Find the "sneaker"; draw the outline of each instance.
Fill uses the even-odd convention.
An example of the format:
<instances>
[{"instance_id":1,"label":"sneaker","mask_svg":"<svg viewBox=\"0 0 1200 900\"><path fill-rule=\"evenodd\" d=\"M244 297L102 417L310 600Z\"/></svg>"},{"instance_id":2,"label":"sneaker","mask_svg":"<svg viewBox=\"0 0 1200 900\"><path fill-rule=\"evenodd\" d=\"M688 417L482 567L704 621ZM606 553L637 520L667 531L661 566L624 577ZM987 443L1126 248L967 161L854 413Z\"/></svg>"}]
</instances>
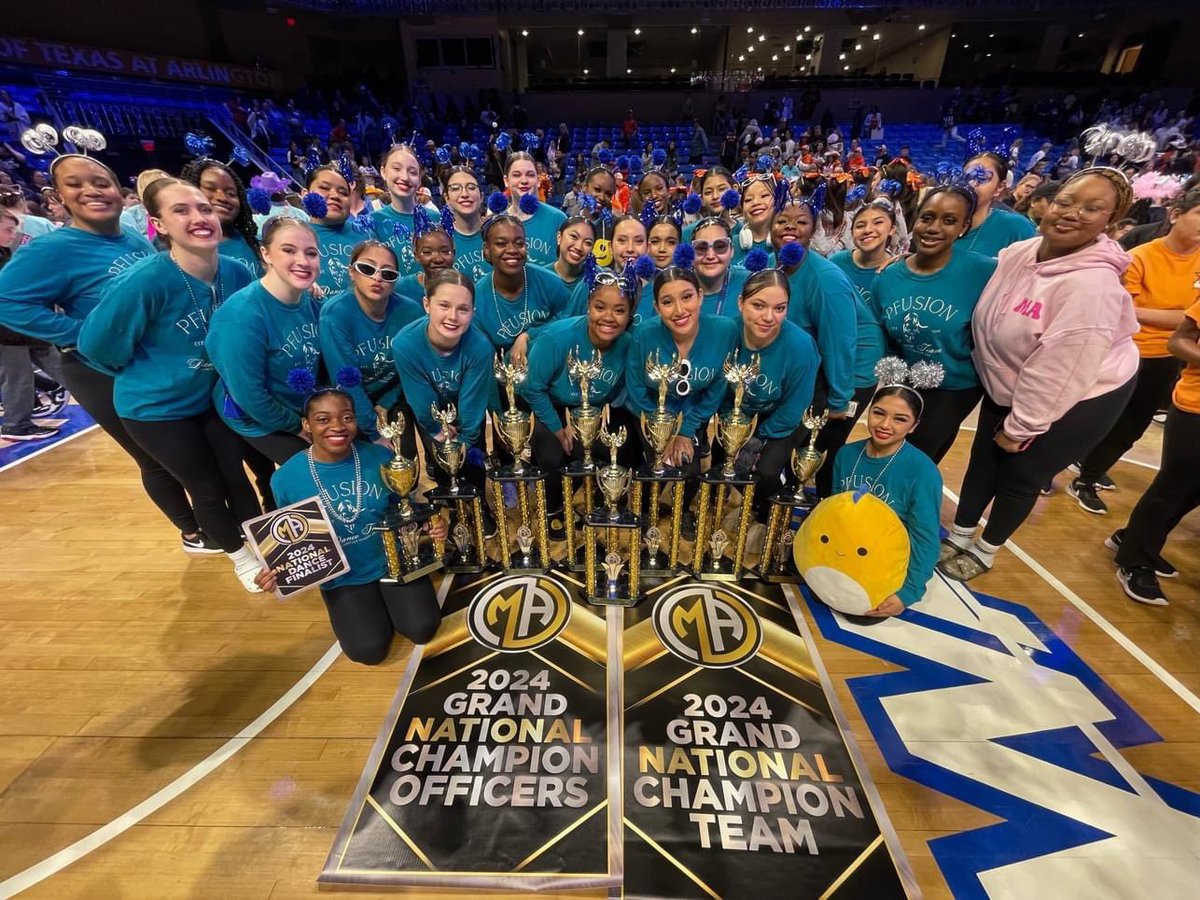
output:
<instances>
[{"instance_id":1,"label":"sneaker","mask_svg":"<svg viewBox=\"0 0 1200 900\"><path fill-rule=\"evenodd\" d=\"M32 424L26 426L0 427L0 439L17 442L27 442L43 440L57 435L60 430L56 427L51 427Z\"/></svg>"},{"instance_id":2,"label":"sneaker","mask_svg":"<svg viewBox=\"0 0 1200 900\"><path fill-rule=\"evenodd\" d=\"M1121 583L1127 596L1136 601L1150 606L1166 606L1170 604L1164 595L1152 568L1147 566L1129 568L1117 568L1117 578Z\"/></svg>"},{"instance_id":3,"label":"sneaker","mask_svg":"<svg viewBox=\"0 0 1200 900\"><path fill-rule=\"evenodd\" d=\"M214 555L223 553L222 549L206 535L201 531L191 538L181 535L181 542L183 551L191 555Z\"/></svg>"},{"instance_id":4,"label":"sneaker","mask_svg":"<svg viewBox=\"0 0 1200 900\"><path fill-rule=\"evenodd\" d=\"M1166 411L1162 411L1155 414L1152 418L1153 422L1159 425L1165 425L1167 417Z\"/></svg>"},{"instance_id":5,"label":"sneaker","mask_svg":"<svg viewBox=\"0 0 1200 900\"><path fill-rule=\"evenodd\" d=\"M44 394L45 400L39 405L39 409L44 408L46 411L40 414L46 417L57 417L65 409L69 402L70 396L65 388L60 387Z\"/></svg>"},{"instance_id":6,"label":"sneaker","mask_svg":"<svg viewBox=\"0 0 1200 900\"><path fill-rule=\"evenodd\" d=\"M947 539L940 541L938 564L944 562L959 554L963 548L958 547Z\"/></svg>"},{"instance_id":7,"label":"sneaker","mask_svg":"<svg viewBox=\"0 0 1200 900\"><path fill-rule=\"evenodd\" d=\"M1039 489L1039 494L1042 496L1049 496L1053 493L1054 485L1053 479L1051 479L1044 486Z\"/></svg>"},{"instance_id":8,"label":"sneaker","mask_svg":"<svg viewBox=\"0 0 1200 900\"><path fill-rule=\"evenodd\" d=\"M992 567L984 562L969 550L965 550L952 557L937 564L936 569L950 579L962 582L967 582L989 571Z\"/></svg>"},{"instance_id":9,"label":"sneaker","mask_svg":"<svg viewBox=\"0 0 1200 900\"><path fill-rule=\"evenodd\" d=\"M1116 483L1106 474L1102 474L1095 479L1093 483L1096 490L1106 490L1115 491L1118 487ZM1069 471L1076 475L1082 474L1081 465L1078 461L1068 466Z\"/></svg>"},{"instance_id":10,"label":"sneaker","mask_svg":"<svg viewBox=\"0 0 1200 900\"><path fill-rule=\"evenodd\" d=\"M1160 578L1176 578L1179 574L1178 569L1159 555L1155 561L1154 566L1155 575ZM1119 529L1104 540L1104 546L1115 553L1119 550L1124 538L1125 529Z\"/></svg>"},{"instance_id":11,"label":"sneaker","mask_svg":"<svg viewBox=\"0 0 1200 900\"><path fill-rule=\"evenodd\" d=\"M1079 506L1084 510L1097 515L1106 515L1108 511L1107 505L1098 495L1095 485L1086 483L1077 478L1068 483L1066 490L1069 495L1077 500Z\"/></svg>"}]
</instances>

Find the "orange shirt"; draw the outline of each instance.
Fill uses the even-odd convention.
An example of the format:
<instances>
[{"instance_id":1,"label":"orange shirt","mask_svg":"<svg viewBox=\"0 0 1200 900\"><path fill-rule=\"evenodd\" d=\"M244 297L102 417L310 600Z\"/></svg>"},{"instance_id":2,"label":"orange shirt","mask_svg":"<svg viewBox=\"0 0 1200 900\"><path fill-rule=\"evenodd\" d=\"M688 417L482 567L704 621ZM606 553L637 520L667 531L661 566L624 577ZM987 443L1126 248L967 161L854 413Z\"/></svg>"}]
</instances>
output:
<instances>
[{"instance_id":1,"label":"orange shirt","mask_svg":"<svg viewBox=\"0 0 1200 900\"><path fill-rule=\"evenodd\" d=\"M1186 412L1200 414L1200 367L1190 364L1185 366L1174 388L1172 399L1175 406ZM1200 326L1200 300L1196 300L1185 312L1185 316Z\"/></svg>"},{"instance_id":2,"label":"orange shirt","mask_svg":"<svg viewBox=\"0 0 1200 900\"><path fill-rule=\"evenodd\" d=\"M1164 310L1183 310L1191 306L1197 295L1197 284L1200 279L1200 251L1186 255L1179 255L1167 249L1164 238L1158 238L1131 250L1132 261L1124 276L1124 285L1132 297L1136 307ZM1133 338L1142 358L1168 357L1167 341L1174 330L1143 324Z\"/></svg>"}]
</instances>

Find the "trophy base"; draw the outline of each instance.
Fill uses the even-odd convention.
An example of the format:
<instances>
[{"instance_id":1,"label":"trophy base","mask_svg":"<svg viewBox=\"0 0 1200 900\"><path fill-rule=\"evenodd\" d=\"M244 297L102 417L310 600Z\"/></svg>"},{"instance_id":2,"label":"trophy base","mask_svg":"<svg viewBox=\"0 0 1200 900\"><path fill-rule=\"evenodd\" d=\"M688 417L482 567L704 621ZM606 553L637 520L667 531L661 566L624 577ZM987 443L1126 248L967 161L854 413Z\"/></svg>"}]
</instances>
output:
<instances>
[{"instance_id":1,"label":"trophy base","mask_svg":"<svg viewBox=\"0 0 1200 900\"><path fill-rule=\"evenodd\" d=\"M624 608L630 608L636 606L644 598L640 595L629 597L587 596L586 600L589 605L597 607L605 607L612 606Z\"/></svg>"},{"instance_id":2,"label":"trophy base","mask_svg":"<svg viewBox=\"0 0 1200 900\"><path fill-rule=\"evenodd\" d=\"M487 475L492 481L513 483L522 482L530 483L539 481L546 477L547 473L543 470L530 465L524 466L520 472L514 471L513 466L502 466L488 470Z\"/></svg>"},{"instance_id":3,"label":"trophy base","mask_svg":"<svg viewBox=\"0 0 1200 900\"><path fill-rule=\"evenodd\" d=\"M490 571L492 567L490 563L484 564L460 563L451 563L444 566L444 571L448 574L481 574Z\"/></svg>"},{"instance_id":4,"label":"trophy base","mask_svg":"<svg viewBox=\"0 0 1200 900\"><path fill-rule=\"evenodd\" d=\"M458 500L469 501L482 495L473 485L463 483L457 491L453 491L446 489L434 489L426 494L426 499L432 503L451 503Z\"/></svg>"},{"instance_id":5,"label":"trophy base","mask_svg":"<svg viewBox=\"0 0 1200 900\"><path fill-rule=\"evenodd\" d=\"M530 574L544 574L549 571L550 565L542 565L537 562L536 554L527 561L522 553L516 552L510 558L510 565L505 568L505 573Z\"/></svg>"},{"instance_id":6,"label":"trophy base","mask_svg":"<svg viewBox=\"0 0 1200 900\"><path fill-rule=\"evenodd\" d=\"M667 467L660 473L654 472L650 466L644 465L634 470L633 479L637 481L666 483L686 480L683 474L678 468Z\"/></svg>"},{"instance_id":7,"label":"trophy base","mask_svg":"<svg viewBox=\"0 0 1200 900\"><path fill-rule=\"evenodd\" d=\"M745 575L735 573L732 569L722 570L715 570L701 569L699 572L695 573L695 577L702 582L733 582L740 581Z\"/></svg>"},{"instance_id":8,"label":"trophy base","mask_svg":"<svg viewBox=\"0 0 1200 900\"><path fill-rule=\"evenodd\" d=\"M669 561L665 554L658 552L652 555L644 549L640 555L639 570L639 580L643 582L650 580L664 580L673 576L678 573L669 565Z\"/></svg>"},{"instance_id":9,"label":"trophy base","mask_svg":"<svg viewBox=\"0 0 1200 900\"><path fill-rule=\"evenodd\" d=\"M395 579L391 579L403 584L409 584L442 569L444 564L440 561L435 559L429 560L422 560L418 567L403 572Z\"/></svg>"},{"instance_id":10,"label":"trophy base","mask_svg":"<svg viewBox=\"0 0 1200 900\"><path fill-rule=\"evenodd\" d=\"M590 466L586 466L581 460L576 460L571 462L563 468L562 473L573 478L581 478L593 476L601 467L594 462Z\"/></svg>"},{"instance_id":11,"label":"trophy base","mask_svg":"<svg viewBox=\"0 0 1200 900\"><path fill-rule=\"evenodd\" d=\"M385 514L385 524L397 531L404 526L414 524L423 524L433 517L437 511L431 503L411 502L411 514L407 515L401 514L401 508L398 504L390 506Z\"/></svg>"},{"instance_id":12,"label":"trophy base","mask_svg":"<svg viewBox=\"0 0 1200 900\"><path fill-rule=\"evenodd\" d=\"M763 573L757 569L751 572L757 579L766 583L779 584L798 584L803 583L802 577L797 573L790 572L772 573Z\"/></svg>"}]
</instances>

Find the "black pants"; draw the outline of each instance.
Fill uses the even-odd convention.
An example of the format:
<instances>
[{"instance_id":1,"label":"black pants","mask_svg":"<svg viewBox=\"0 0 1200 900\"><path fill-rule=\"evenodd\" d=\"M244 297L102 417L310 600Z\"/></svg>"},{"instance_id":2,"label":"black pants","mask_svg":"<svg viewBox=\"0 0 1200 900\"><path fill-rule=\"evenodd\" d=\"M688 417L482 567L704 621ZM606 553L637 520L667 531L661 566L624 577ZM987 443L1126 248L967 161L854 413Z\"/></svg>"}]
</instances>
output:
<instances>
[{"instance_id":1,"label":"black pants","mask_svg":"<svg viewBox=\"0 0 1200 900\"><path fill-rule=\"evenodd\" d=\"M1108 433L1081 462L1080 480L1093 485L1102 476L1140 439L1174 383L1179 373L1179 361L1173 357L1144 358L1140 361L1134 390L1122 413Z\"/></svg>"},{"instance_id":2,"label":"black pants","mask_svg":"<svg viewBox=\"0 0 1200 900\"><path fill-rule=\"evenodd\" d=\"M118 415L113 404L113 378L86 365L74 353L63 353L61 363L64 384L79 404L88 414L139 466L144 492L181 533L191 536L200 530L183 485L131 437Z\"/></svg>"},{"instance_id":3,"label":"black pants","mask_svg":"<svg viewBox=\"0 0 1200 900\"><path fill-rule=\"evenodd\" d=\"M853 430L855 424L868 408L877 386L873 385L856 388L853 397L857 407L854 415L838 420L830 420L821 431L817 440L816 449L826 452L826 458L813 480L819 497L823 498L832 494L833 480L833 462L838 452L845 444ZM797 447L808 441L807 429L801 426L800 430L805 433L798 438Z\"/></svg>"},{"instance_id":4,"label":"black pants","mask_svg":"<svg viewBox=\"0 0 1200 900\"><path fill-rule=\"evenodd\" d=\"M254 478L254 482L260 495L263 510L269 512L277 508L271 487L270 481L276 469L276 463L249 443L247 439L238 435L241 442L242 455L245 466L249 468Z\"/></svg>"},{"instance_id":5,"label":"black pants","mask_svg":"<svg viewBox=\"0 0 1200 900\"><path fill-rule=\"evenodd\" d=\"M1184 516L1200 505L1200 414L1185 412L1172 404L1167 414L1160 469L1151 485L1139 500L1132 512L1116 557L1117 562L1121 567L1154 566L1168 537Z\"/></svg>"},{"instance_id":6,"label":"black pants","mask_svg":"<svg viewBox=\"0 0 1200 900\"><path fill-rule=\"evenodd\" d=\"M387 658L395 633L401 634L417 644L423 644L435 635L442 619L434 588L427 577L408 585L381 581L321 590L333 630L348 658L363 665L375 665Z\"/></svg>"},{"instance_id":7,"label":"black pants","mask_svg":"<svg viewBox=\"0 0 1200 900\"><path fill-rule=\"evenodd\" d=\"M967 389L953 390L932 389L921 393L924 402L919 424L908 437L908 443L921 450L935 462L939 463L952 447L959 433L960 426L983 396L982 386Z\"/></svg>"},{"instance_id":8,"label":"black pants","mask_svg":"<svg viewBox=\"0 0 1200 900\"><path fill-rule=\"evenodd\" d=\"M549 473L546 484L547 508L552 513L562 509L564 503L560 471L570 462L583 460L583 448L578 440L574 441L572 452L567 455L555 434L536 417L531 444L534 465ZM640 424L629 411L621 407L609 406L608 431L615 433L623 426L626 431L626 440L617 453L617 461L620 466L633 467L639 463L638 439ZM598 439L593 446L593 459L599 467L608 463L609 456L608 450ZM556 407L559 416L565 423L564 409Z\"/></svg>"},{"instance_id":9,"label":"black pants","mask_svg":"<svg viewBox=\"0 0 1200 900\"><path fill-rule=\"evenodd\" d=\"M753 471L755 493L752 502L756 520L765 524L770 510L770 498L784 490L785 484L795 483L789 466L792 450L804 444L808 437L808 430L801 424L790 435L780 438L766 440L758 451ZM718 470L725 462L725 452L719 443L713 443L712 467Z\"/></svg>"},{"instance_id":10,"label":"black pants","mask_svg":"<svg viewBox=\"0 0 1200 900\"><path fill-rule=\"evenodd\" d=\"M277 466L281 466L300 451L306 450L309 446L307 441L295 434L280 432L276 432L265 435L252 437L243 436L243 440L254 450L271 461Z\"/></svg>"},{"instance_id":11,"label":"black pants","mask_svg":"<svg viewBox=\"0 0 1200 900\"><path fill-rule=\"evenodd\" d=\"M955 525L965 528L976 526L990 502L992 510L982 537L989 545L1002 545L1025 520L1037 500L1040 489L1084 450L1090 449L1113 426L1134 387L1134 378L1107 394L1079 402L1020 453L1008 453L995 444L994 437L1010 410L984 397L967 471L964 477Z\"/></svg>"},{"instance_id":12,"label":"black pants","mask_svg":"<svg viewBox=\"0 0 1200 900\"><path fill-rule=\"evenodd\" d=\"M185 419L170 421L145 421L121 420L132 438L181 483L191 498L197 521L206 534L228 554L239 550L244 545L240 523L261 514L260 506L244 472L241 438L228 427L211 407L205 413Z\"/></svg>"}]
</instances>

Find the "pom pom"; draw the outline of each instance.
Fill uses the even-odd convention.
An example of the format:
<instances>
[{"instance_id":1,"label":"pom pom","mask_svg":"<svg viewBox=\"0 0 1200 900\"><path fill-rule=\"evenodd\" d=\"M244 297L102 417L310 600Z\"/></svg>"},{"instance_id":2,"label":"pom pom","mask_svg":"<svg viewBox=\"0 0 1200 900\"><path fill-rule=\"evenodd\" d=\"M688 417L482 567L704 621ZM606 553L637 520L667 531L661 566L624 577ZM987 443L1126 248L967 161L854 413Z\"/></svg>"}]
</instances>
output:
<instances>
[{"instance_id":1,"label":"pom pom","mask_svg":"<svg viewBox=\"0 0 1200 900\"><path fill-rule=\"evenodd\" d=\"M752 273L761 271L767 267L769 263L769 255L763 248L754 248L748 252L742 263L743 267Z\"/></svg>"},{"instance_id":2,"label":"pom pom","mask_svg":"<svg viewBox=\"0 0 1200 900\"><path fill-rule=\"evenodd\" d=\"M249 205L254 213L263 214L268 214L271 209L271 201L269 193L261 187L255 187L247 191L247 200Z\"/></svg>"},{"instance_id":3,"label":"pom pom","mask_svg":"<svg viewBox=\"0 0 1200 900\"><path fill-rule=\"evenodd\" d=\"M792 267L800 264L806 252L806 248L798 242L793 241L783 245L778 252L777 257L780 266L785 267Z\"/></svg>"},{"instance_id":4,"label":"pom pom","mask_svg":"<svg viewBox=\"0 0 1200 900\"><path fill-rule=\"evenodd\" d=\"M640 174L643 172L643 163L640 157L636 156L631 156L629 160L629 169L631 173Z\"/></svg>"},{"instance_id":5,"label":"pom pom","mask_svg":"<svg viewBox=\"0 0 1200 900\"><path fill-rule=\"evenodd\" d=\"M644 202L639 218L644 227L649 231L657 215L657 206L652 199Z\"/></svg>"},{"instance_id":6,"label":"pom pom","mask_svg":"<svg viewBox=\"0 0 1200 900\"><path fill-rule=\"evenodd\" d=\"M822 181L815 188L812 193L805 202L809 207L812 212L814 219L819 218L824 209L827 195L828 187L826 182Z\"/></svg>"},{"instance_id":7,"label":"pom pom","mask_svg":"<svg viewBox=\"0 0 1200 900\"><path fill-rule=\"evenodd\" d=\"M373 232L374 226L374 221L369 207L367 207L361 212L350 219L352 228L360 232L369 233Z\"/></svg>"},{"instance_id":8,"label":"pom pom","mask_svg":"<svg viewBox=\"0 0 1200 900\"><path fill-rule=\"evenodd\" d=\"M466 461L467 465L477 468L482 468L485 463L485 455L483 449L473 446L468 449L466 456Z\"/></svg>"},{"instance_id":9,"label":"pom pom","mask_svg":"<svg viewBox=\"0 0 1200 900\"><path fill-rule=\"evenodd\" d=\"M532 215L536 213L540 204L537 195L531 192L520 197L518 203L518 207L521 212L527 215Z\"/></svg>"},{"instance_id":10,"label":"pom pom","mask_svg":"<svg viewBox=\"0 0 1200 900\"><path fill-rule=\"evenodd\" d=\"M877 362L874 368L874 373L881 386L898 385L904 384L908 373L908 366L903 360L897 357L884 357Z\"/></svg>"},{"instance_id":11,"label":"pom pom","mask_svg":"<svg viewBox=\"0 0 1200 900\"><path fill-rule=\"evenodd\" d=\"M1080 136L1083 148L1087 154L1093 157L1108 156L1116 150L1122 139L1122 134L1113 128L1107 123L1101 123L1084 130Z\"/></svg>"},{"instance_id":12,"label":"pom pom","mask_svg":"<svg viewBox=\"0 0 1200 900\"><path fill-rule=\"evenodd\" d=\"M439 215L441 228L449 235L453 236L455 223L453 210L447 204L440 209Z\"/></svg>"},{"instance_id":13,"label":"pom pom","mask_svg":"<svg viewBox=\"0 0 1200 900\"><path fill-rule=\"evenodd\" d=\"M616 169L623 171L627 171L629 167L629 157L626 155L617 156L616 163Z\"/></svg>"},{"instance_id":14,"label":"pom pom","mask_svg":"<svg viewBox=\"0 0 1200 900\"><path fill-rule=\"evenodd\" d=\"M248 165L250 160L248 149L240 145L235 145L232 149L229 161L230 165L235 164L243 167Z\"/></svg>"},{"instance_id":15,"label":"pom pom","mask_svg":"<svg viewBox=\"0 0 1200 900\"><path fill-rule=\"evenodd\" d=\"M600 163L606 166L612 164L613 156L611 149L605 148L599 152L598 157Z\"/></svg>"},{"instance_id":16,"label":"pom pom","mask_svg":"<svg viewBox=\"0 0 1200 900\"><path fill-rule=\"evenodd\" d=\"M349 185L355 183L355 175L352 162L344 156L339 158L337 165L339 172Z\"/></svg>"},{"instance_id":17,"label":"pom pom","mask_svg":"<svg viewBox=\"0 0 1200 900\"><path fill-rule=\"evenodd\" d=\"M979 128L975 128L968 132L966 144L965 145L966 159L970 159L975 157L982 153L987 151L987 142L985 133Z\"/></svg>"},{"instance_id":18,"label":"pom pom","mask_svg":"<svg viewBox=\"0 0 1200 900\"><path fill-rule=\"evenodd\" d=\"M700 195L693 192L686 196L682 204L682 208L685 214L692 215L699 213L703 205Z\"/></svg>"},{"instance_id":19,"label":"pom pom","mask_svg":"<svg viewBox=\"0 0 1200 900\"><path fill-rule=\"evenodd\" d=\"M992 179L993 173L985 167L981 165L977 165L963 172L964 180L971 185L984 184Z\"/></svg>"},{"instance_id":20,"label":"pom pom","mask_svg":"<svg viewBox=\"0 0 1200 900\"><path fill-rule=\"evenodd\" d=\"M732 210L738 207L741 203L741 194L734 188L730 188L722 193L720 197L720 204L723 209L728 210Z\"/></svg>"},{"instance_id":21,"label":"pom pom","mask_svg":"<svg viewBox=\"0 0 1200 900\"><path fill-rule=\"evenodd\" d=\"M773 190L774 196L774 208L776 212L781 211L791 200L791 186L786 179L780 179L774 186Z\"/></svg>"},{"instance_id":22,"label":"pom pom","mask_svg":"<svg viewBox=\"0 0 1200 900\"><path fill-rule=\"evenodd\" d=\"M322 164L320 154L315 147L310 147L307 153L306 158L307 163L306 168L309 171L320 166Z\"/></svg>"},{"instance_id":23,"label":"pom pom","mask_svg":"<svg viewBox=\"0 0 1200 900\"><path fill-rule=\"evenodd\" d=\"M415 204L413 214L413 236L414 240L419 239L434 230L434 226L429 216L428 212L422 204Z\"/></svg>"},{"instance_id":24,"label":"pom pom","mask_svg":"<svg viewBox=\"0 0 1200 900\"><path fill-rule=\"evenodd\" d=\"M522 147L527 150L538 147L539 142L536 133L527 131L521 134Z\"/></svg>"},{"instance_id":25,"label":"pom pom","mask_svg":"<svg viewBox=\"0 0 1200 900\"><path fill-rule=\"evenodd\" d=\"M655 167L660 167L666 164L667 158L667 154L665 150L661 149L655 149L652 154L652 162Z\"/></svg>"},{"instance_id":26,"label":"pom pom","mask_svg":"<svg viewBox=\"0 0 1200 900\"><path fill-rule=\"evenodd\" d=\"M461 141L458 146L458 150L460 155L464 160L470 157L470 149L471 145L465 141Z\"/></svg>"},{"instance_id":27,"label":"pom pom","mask_svg":"<svg viewBox=\"0 0 1200 900\"><path fill-rule=\"evenodd\" d=\"M846 198L847 205L856 204L864 200L867 193L867 186L862 184L858 184L847 193Z\"/></svg>"},{"instance_id":28,"label":"pom pom","mask_svg":"<svg viewBox=\"0 0 1200 900\"><path fill-rule=\"evenodd\" d=\"M774 165L774 159L768 154L762 154L757 158L756 165L757 170L764 173L773 171Z\"/></svg>"},{"instance_id":29,"label":"pom pom","mask_svg":"<svg viewBox=\"0 0 1200 900\"><path fill-rule=\"evenodd\" d=\"M749 175L749 169L745 164L736 170L733 174L733 178L736 183L741 183L746 181Z\"/></svg>"},{"instance_id":30,"label":"pom pom","mask_svg":"<svg viewBox=\"0 0 1200 900\"><path fill-rule=\"evenodd\" d=\"M598 208L598 201L596 197L590 194L584 193L577 198L581 209L590 214L594 214Z\"/></svg>"},{"instance_id":31,"label":"pom pom","mask_svg":"<svg viewBox=\"0 0 1200 900\"><path fill-rule=\"evenodd\" d=\"M1157 148L1157 142L1150 134L1142 132L1134 132L1124 136L1118 145L1115 152L1127 162L1140 165L1150 161L1155 155Z\"/></svg>"},{"instance_id":32,"label":"pom pom","mask_svg":"<svg viewBox=\"0 0 1200 900\"><path fill-rule=\"evenodd\" d=\"M362 375L360 369L355 366L345 366L337 370L335 378L336 385L344 389L358 386L362 381Z\"/></svg>"},{"instance_id":33,"label":"pom pom","mask_svg":"<svg viewBox=\"0 0 1200 900\"><path fill-rule=\"evenodd\" d=\"M496 191L489 196L487 202L487 207L493 214L500 215L507 211L509 202L508 199L502 192Z\"/></svg>"},{"instance_id":34,"label":"pom pom","mask_svg":"<svg viewBox=\"0 0 1200 900\"><path fill-rule=\"evenodd\" d=\"M594 284L596 276L599 271L599 266L598 262L593 254L589 253L585 258L582 268L582 274L590 292Z\"/></svg>"},{"instance_id":35,"label":"pom pom","mask_svg":"<svg viewBox=\"0 0 1200 900\"><path fill-rule=\"evenodd\" d=\"M611 208L605 207L600 210L600 219L605 227L611 227L613 222L613 216Z\"/></svg>"},{"instance_id":36,"label":"pom pom","mask_svg":"<svg viewBox=\"0 0 1200 900\"><path fill-rule=\"evenodd\" d=\"M695 249L688 243L680 243L675 250L672 259L672 264L677 267L687 269L692 269L695 262Z\"/></svg>"},{"instance_id":37,"label":"pom pom","mask_svg":"<svg viewBox=\"0 0 1200 900\"><path fill-rule=\"evenodd\" d=\"M502 131L497 136L494 143L495 148L502 152L506 151L511 147L512 139L511 135L507 132Z\"/></svg>"},{"instance_id":38,"label":"pom pom","mask_svg":"<svg viewBox=\"0 0 1200 900\"><path fill-rule=\"evenodd\" d=\"M286 377L286 385L295 393L306 397L312 393L316 386L316 379L312 372L306 368L299 367L291 369Z\"/></svg>"},{"instance_id":39,"label":"pom pom","mask_svg":"<svg viewBox=\"0 0 1200 900\"><path fill-rule=\"evenodd\" d=\"M634 264L634 273L639 280L647 281L655 277L658 270L654 261L649 255L643 254L639 256Z\"/></svg>"},{"instance_id":40,"label":"pom pom","mask_svg":"<svg viewBox=\"0 0 1200 900\"><path fill-rule=\"evenodd\" d=\"M215 146L212 138L206 135L202 135L190 133L185 134L184 141L185 147L189 153L197 157L205 157L211 155Z\"/></svg>"},{"instance_id":41,"label":"pom pom","mask_svg":"<svg viewBox=\"0 0 1200 900\"><path fill-rule=\"evenodd\" d=\"M908 369L908 381L913 388L922 391L936 388L941 385L945 375L943 364L921 360L915 363Z\"/></svg>"},{"instance_id":42,"label":"pom pom","mask_svg":"<svg viewBox=\"0 0 1200 900\"><path fill-rule=\"evenodd\" d=\"M889 197L895 197L902 191L903 187L899 181L891 179L884 179L878 183L877 189L879 193Z\"/></svg>"},{"instance_id":43,"label":"pom pom","mask_svg":"<svg viewBox=\"0 0 1200 900\"><path fill-rule=\"evenodd\" d=\"M468 147L467 157L473 162L479 162L483 157L482 149L475 143L471 143Z\"/></svg>"},{"instance_id":44,"label":"pom pom","mask_svg":"<svg viewBox=\"0 0 1200 900\"><path fill-rule=\"evenodd\" d=\"M302 204L306 212L314 219L324 219L328 214L328 204L326 198L320 194L315 192L308 192L303 196Z\"/></svg>"},{"instance_id":45,"label":"pom pom","mask_svg":"<svg viewBox=\"0 0 1200 900\"><path fill-rule=\"evenodd\" d=\"M450 165L451 161L451 153L448 146L442 146L437 148L434 155L437 163L440 166Z\"/></svg>"},{"instance_id":46,"label":"pom pom","mask_svg":"<svg viewBox=\"0 0 1200 900\"><path fill-rule=\"evenodd\" d=\"M411 231L407 226L400 222L396 222L393 227L393 236L398 239L401 243L407 243L411 238Z\"/></svg>"}]
</instances>

